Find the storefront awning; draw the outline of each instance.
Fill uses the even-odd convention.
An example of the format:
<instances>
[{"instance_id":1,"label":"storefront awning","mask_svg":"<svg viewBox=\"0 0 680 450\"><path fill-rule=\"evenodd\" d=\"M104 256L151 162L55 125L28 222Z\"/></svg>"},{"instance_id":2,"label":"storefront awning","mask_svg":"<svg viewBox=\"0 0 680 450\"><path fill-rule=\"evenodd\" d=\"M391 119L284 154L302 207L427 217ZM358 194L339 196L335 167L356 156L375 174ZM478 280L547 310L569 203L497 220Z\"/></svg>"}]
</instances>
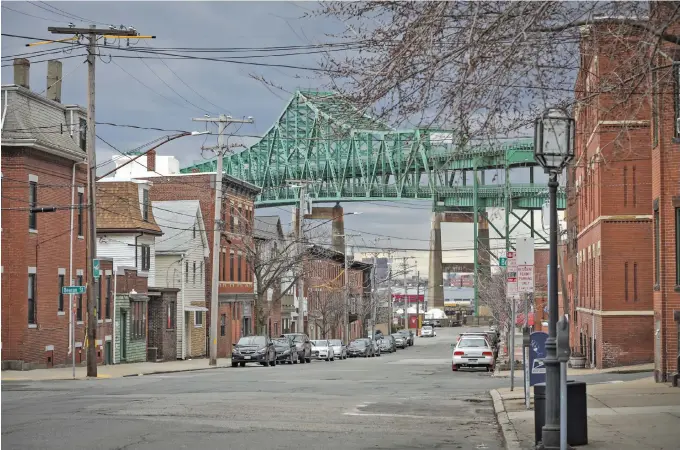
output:
<instances>
[{"instance_id":1,"label":"storefront awning","mask_svg":"<svg viewBox=\"0 0 680 450\"><path fill-rule=\"evenodd\" d=\"M208 310L208 308L200 306L185 306L184 309L185 312L198 312L202 311L203 312L207 312Z\"/></svg>"}]
</instances>

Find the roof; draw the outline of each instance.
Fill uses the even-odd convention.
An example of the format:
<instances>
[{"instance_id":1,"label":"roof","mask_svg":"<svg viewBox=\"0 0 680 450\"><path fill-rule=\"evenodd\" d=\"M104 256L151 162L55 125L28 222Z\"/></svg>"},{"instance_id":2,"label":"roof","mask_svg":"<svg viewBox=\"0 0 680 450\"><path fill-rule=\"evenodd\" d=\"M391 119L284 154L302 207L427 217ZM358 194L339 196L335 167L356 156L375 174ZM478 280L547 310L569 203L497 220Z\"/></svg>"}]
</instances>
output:
<instances>
[{"instance_id":1,"label":"roof","mask_svg":"<svg viewBox=\"0 0 680 450\"><path fill-rule=\"evenodd\" d=\"M2 85L3 99L7 96L7 111L2 130L2 146L34 147L44 151L76 161L81 161L85 159L86 153L79 145L80 134L79 120L84 117L86 113L84 109L76 105L64 105L17 85ZM73 121L76 125L72 137L69 131L70 111L74 112Z\"/></svg>"},{"instance_id":2,"label":"roof","mask_svg":"<svg viewBox=\"0 0 680 450\"><path fill-rule=\"evenodd\" d=\"M208 245L207 236L200 208L200 204L199 200L177 200L175 201L156 201L152 202L152 207L154 216L163 233L163 238L157 241L155 246L156 252L169 253L175 254L184 252L190 249L191 243L195 226L196 232L200 234L204 246Z\"/></svg>"},{"instance_id":3,"label":"roof","mask_svg":"<svg viewBox=\"0 0 680 450\"><path fill-rule=\"evenodd\" d=\"M253 234L256 239L270 240L283 238L283 231L279 215L275 216L256 216L254 219L255 221Z\"/></svg>"},{"instance_id":4,"label":"roof","mask_svg":"<svg viewBox=\"0 0 680 450\"><path fill-rule=\"evenodd\" d=\"M149 213L148 221L143 220L140 202L139 183L127 181L125 182L97 182L97 198L96 202L97 216L97 232L142 232L157 235L163 235L161 228L157 225L151 207Z\"/></svg>"}]
</instances>

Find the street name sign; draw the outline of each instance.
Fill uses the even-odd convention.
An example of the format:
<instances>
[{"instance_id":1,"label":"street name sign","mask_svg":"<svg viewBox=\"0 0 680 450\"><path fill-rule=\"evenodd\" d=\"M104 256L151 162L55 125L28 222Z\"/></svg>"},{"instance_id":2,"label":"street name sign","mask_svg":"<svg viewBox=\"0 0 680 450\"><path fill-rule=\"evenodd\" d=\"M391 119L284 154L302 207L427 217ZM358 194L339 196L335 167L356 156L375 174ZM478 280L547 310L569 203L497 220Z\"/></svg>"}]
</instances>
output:
<instances>
[{"instance_id":1,"label":"street name sign","mask_svg":"<svg viewBox=\"0 0 680 450\"><path fill-rule=\"evenodd\" d=\"M63 286L62 289L62 294L68 295L83 294L87 291L85 286Z\"/></svg>"},{"instance_id":2,"label":"street name sign","mask_svg":"<svg viewBox=\"0 0 680 450\"><path fill-rule=\"evenodd\" d=\"M96 278L100 276L100 260L96 259L94 259L93 262L93 274L94 278Z\"/></svg>"},{"instance_id":3,"label":"street name sign","mask_svg":"<svg viewBox=\"0 0 680 450\"><path fill-rule=\"evenodd\" d=\"M506 267L507 265L507 257L500 257L499 260L499 266L502 267Z\"/></svg>"}]
</instances>

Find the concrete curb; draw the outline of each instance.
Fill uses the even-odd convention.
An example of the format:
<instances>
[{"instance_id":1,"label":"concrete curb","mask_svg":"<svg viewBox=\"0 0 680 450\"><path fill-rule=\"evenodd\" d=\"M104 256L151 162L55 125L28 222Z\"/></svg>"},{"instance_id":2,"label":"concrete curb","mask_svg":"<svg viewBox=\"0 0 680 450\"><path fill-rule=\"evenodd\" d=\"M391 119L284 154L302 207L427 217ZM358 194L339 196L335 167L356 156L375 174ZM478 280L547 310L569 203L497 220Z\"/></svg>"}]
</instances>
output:
<instances>
[{"instance_id":1,"label":"concrete curb","mask_svg":"<svg viewBox=\"0 0 680 450\"><path fill-rule=\"evenodd\" d=\"M2 377L2 381L21 382L38 382L61 381L81 381L97 379L114 379L130 377L135 377L151 375L155 375L177 373L210 370L231 368L231 366L215 366L213 367L208 367L192 368L176 370L169 370L153 371L131 374L118 375L100 374L95 378L94 377L80 376L73 379L72 377L64 378L66 377L39 379L18 378L10 377Z\"/></svg>"},{"instance_id":2,"label":"concrete curb","mask_svg":"<svg viewBox=\"0 0 680 450\"><path fill-rule=\"evenodd\" d=\"M149 375L167 374L174 373L191 372L209 370L222 369L231 368L231 366L216 366L212 367L208 367L185 369L177 370L173 370L157 371L149 372L134 374L130 374L119 376L119 378L144 376Z\"/></svg>"},{"instance_id":3,"label":"concrete curb","mask_svg":"<svg viewBox=\"0 0 680 450\"><path fill-rule=\"evenodd\" d=\"M493 400L494 411L502 432L505 443L505 448L508 450L522 450L517 434L512 424L509 419L501 397L497 390L491 390L490 393Z\"/></svg>"},{"instance_id":4,"label":"concrete curb","mask_svg":"<svg viewBox=\"0 0 680 450\"><path fill-rule=\"evenodd\" d=\"M568 373L568 376L589 376L596 375L619 374L632 374L652 372L652 370L648 369L623 369L621 370L615 370L596 372L585 373L581 374L577 373ZM500 371L495 371L492 376L496 378L510 378L510 374L500 374ZM522 372L521 370L517 373L521 374L518 376L516 373L515 378L523 378Z\"/></svg>"}]
</instances>

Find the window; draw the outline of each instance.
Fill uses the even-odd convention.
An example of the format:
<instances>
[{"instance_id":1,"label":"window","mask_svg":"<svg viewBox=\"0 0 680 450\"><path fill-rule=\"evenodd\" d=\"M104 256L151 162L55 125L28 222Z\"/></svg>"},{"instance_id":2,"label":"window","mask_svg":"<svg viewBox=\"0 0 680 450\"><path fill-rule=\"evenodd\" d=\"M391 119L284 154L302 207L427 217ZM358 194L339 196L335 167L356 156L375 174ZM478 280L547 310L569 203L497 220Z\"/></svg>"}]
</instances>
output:
<instances>
[{"instance_id":1,"label":"window","mask_svg":"<svg viewBox=\"0 0 680 450\"><path fill-rule=\"evenodd\" d=\"M112 287L112 276L107 274L106 279L106 288L105 311L105 319L111 319L111 315Z\"/></svg>"},{"instance_id":2,"label":"window","mask_svg":"<svg viewBox=\"0 0 680 450\"><path fill-rule=\"evenodd\" d=\"M131 335L132 339L140 340L146 338L146 302L136 301L130 301L131 317Z\"/></svg>"},{"instance_id":3,"label":"window","mask_svg":"<svg viewBox=\"0 0 680 450\"><path fill-rule=\"evenodd\" d=\"M149 221L149 211L150 207L149 198L149 193L148 189L142 189L143 195L142 208L142 212L143 220L147 222Z\"/></svg>"},{"instance_id":4,"label":"window","mask_svg":"<svg viewBox=\"0 0 680 450\"><path fill-rule=\"evenodd\" d=\"M150 246L145 244L141 244L141 270L144 271L149 271L150 269L151 255Z\"/></svg>"},{"instance_id":5,"label":"window","mask_svg":"<svg viewBox=\"0 0 680 450\"><path fill-rule=\"evenodd\" d=\"M657 147L659 138L659 118L658 95L657 77L657 73L654 69L651 74L652 82L652 115L653 137L653 147Z\"/></svg>"},{"instance_id":6,"label":"window","mask_svg":"<svg viewBox=\"0 0 680 450\"><path fill-rule=\"evenodd\" d=\"M234 253L230 253L230 276L229 280L232 281L234 281L234 258Z\"/></svg>"},{"instance_id":7,"label":"window","mask_svg":"<svg viewBox=\"0 0 680 450\"><path fill-rule=\"evenodd\" d=\"M95 277L94 288L96 302L95 304L97 320L101 320L102 318L101 303L101 286L100 277L97 277L96 279Z\"/></svg>"},{"instance_id":8,"label":"window","mask_svg":"<svg viewBox=\"0 0 680 450\"><path fill-rule=\"evenodd\" d=\"M196 281L196 276L197 268L195 260L193 263L193 282L195 285Z\"/></svg>"},{"instance_id":9,"label":"window","mask_svg":"<svg viewBox=\"0 0 680 450\"><path fill-rule=\"evenodd\" d=\"M189 281L189 262L187 261L185 261L185 282L188 283Z\"/></svg>"},{"instance_id":10,"label":"window","mask_svg":"<svg viewBox=\"0 0 680 450\"><path fill-rule=\"evenodd\" d=\"M233 234L234 230L234 223L235 225L234 218L234 205L232 202L230 205L230 230Z\"/></svg>"},{"instance_id":11,"label":"window","mask_svg":"<svg viewBox=\"0 0 680 450\"><path fill-rule=\"evenodd\" d=\"M675 209L675 227L676 259L676 280L675 282L676 286L680 286L680 207Z\"/></svg>"},{"instance_id":12,"label":"window","mask_svg":"<svg viewBox=\"0 0 680 450\"><path fill-rule=\"evenodd\" d=\"M77 220L78 232L78 236L83 236L83 222L84 200L84 193L79 191L78 196L78 216Z\"/></svg>"},{"instance_id":13,"label":"window","mask_svg":"<svg viewBox=\"0 0 680 450\"><path fill-rule=\"evenodd\" d=\"M203 325L203 312L201 311L195 311L194 316L194 326L197 327L202 327Z\"/></svg>"},{"instance_id":14,"label":"window","mask_svg":"<svg viewBox=\"0 0 680 450\"><path fill-rule=\"evenodd\" d=\"M220 252L219 263L219 280L222 281L226 281L226 253L223 251Z\"/></svg>"},{"instance_id":15,"label":"window","mask_svg":"<svg viewBox=\"0 0 680 450\"><path fill-rule=\"evenodd\" d=\"M238 255L238 262L237 281L243 281L241 280L242 274L242 256L240 255Z\"/></svg>"},{"instance_id":16,"label":"window","mask_svg":"<svg viewBox=\"0 0 680 450\"><path fill-rule=\"evenodd\" d=\"M200 277L199 281L203 278L204 274L204 262L202 261L200 262L200 266L199 277Z\"/></svg>"},{"instance_id":17,"label":"window","mask_svg":"<svg viewBox=\"0 0 680 450\"><path fill-rule=\"evenodd\" d=\"M226 314L221 314L220 323L220 336L225 336L226 334Z\"/></svg>"},{"instance_id":18,"label":"window","mask_svg":"<svg viewBox=\"0 0 680 450\"><path fill-rule=\"evenodd\" d=\"M83 296L84 295L80 294L78 296L77 303L76 320L82 322L83 320L83 312L82 308L83 304ZM78 283L78 286L84 286L83 283L83 275L78 275L77 279Z\"/></svg>"},{"instance_id":19,"label":"window","mask_svg":"<svg viewBox=\"0 0 680 450\"><path fill-rule=\"evenodd\" d=\"M169 301L167 304L167 329L170 330L175 328L175 316L176 310L175 305L175 301Z\"/></svg>"},{"instance_id":20,"label":"window","mask_svg":"<svg viewBox=\"0 0 680 450\"><path fill-rule=\"evenodd\" d=\"M633 301L636 302L638 301L638 264L634 262L633 269L633 285L634 290L633 295Z\"/></svg>"},{"instance_id":21,"label":"window","mask_svg":"<svg viewBox=\"0 0 680 450\"><path fill-rule=\"evenodd\" d=\"M660 228L659 205L659 200L655 199L653 204L654 216L653 214L654 222L654 283L657 288L660 284Z\"/></svg>"},{"instance_id":22,"label":"window","mask_svg":"<svg viewBox=\"0 0 680 450\"><path fill-rule=\"evenodd\" d=\"M37 182L33 181L29 181L29 208L37 208ZM37 230L37 213L29 211L29 229L33 230Z\"/></svg>"},{"instance_id":23,"label":"window","mask_svg":"<svg viewBox=\"0 0 680 450\"><path fill-rule=\"evenodd\" d=\"M58 277L59 290L58 297L58 311L63 312L64 310L64 299L63 288L65 285L65 275L61 274Z\"/></svg>"},{"instance_id":24,"label":"window","mask_svg":"<svg viewBox=\"0 0 680 450\"><path fill-rule=\"evenodd\" d=\"M79 145L82 150L86 150L87 142L86 135L87 137L87 123L85 119L80 119L79 122Z\"/></svg>"},{"instance_id":25,"label":"window","mask_svg":"<svg viewBox=\"0 0 680 450\"><path fill-rule=\"evenodd\" d=\"M28 276L28 324L36 324L36 314L37 310L36 299L36 274L31 272Z\"/></svg>"},{"instance_id":26,"label":"window","mask_svg":"<svg viewBox=\"0 0 680 450\"><path fill-rule=\"evenodd\" d=\"M627 207L628 193L628 189L627 191L628 186L627 179L627 166L624 166L623 171L623 205Z\"/></svg>"},{"instance_id":27,"label":"window","mask_svg":"<svg viewBox=\"0 0 680 450\"><path fill-rule=\"evenodd\" d=\"M625 296L625 300L627 303L629 299L628 282L628 262L625 262L624 267L624 284Z\"/></svg>"},{"instance_id":28,"label":"window","mask_svg":"<svg viewBox=\"0 0 680 450\"><path fill-rule=\"evenodd\" d=\"M636 205L636 196L637 198L636 191L636 166L633 166L632 171L632 201L634 208Z\"/></svg>"}]
</instances>

